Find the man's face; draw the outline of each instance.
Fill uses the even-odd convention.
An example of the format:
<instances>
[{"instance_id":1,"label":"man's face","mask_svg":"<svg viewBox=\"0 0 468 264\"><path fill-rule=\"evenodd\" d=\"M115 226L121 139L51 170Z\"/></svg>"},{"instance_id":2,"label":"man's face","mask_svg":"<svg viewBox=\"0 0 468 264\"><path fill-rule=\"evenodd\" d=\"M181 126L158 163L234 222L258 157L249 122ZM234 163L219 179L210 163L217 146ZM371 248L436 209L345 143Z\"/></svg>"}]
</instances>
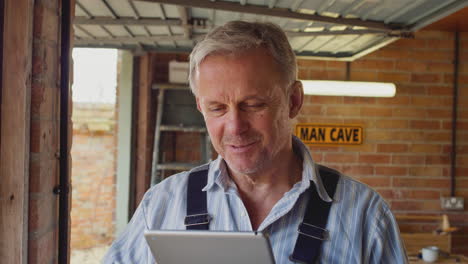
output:
<instances>
[{"instance_id":1,"label":"man's face","mask_svg":"<svg viewBox=\"0 0 468 264\"><path fill-rule=\"evenodd\" d=\"M291 111L290 99L286 94L286 83L281 76L278 65L265 49L257 48L235 55L218 54L208 56L200 65L195 80L197 91L197 105L204 117L214 148L223 157L230 169L237 173L254 174L273 168L277 162L284 162L281 157L287 157L291 147L291 120L297 113L298 109Z\"/></svg>"}]
</instances>

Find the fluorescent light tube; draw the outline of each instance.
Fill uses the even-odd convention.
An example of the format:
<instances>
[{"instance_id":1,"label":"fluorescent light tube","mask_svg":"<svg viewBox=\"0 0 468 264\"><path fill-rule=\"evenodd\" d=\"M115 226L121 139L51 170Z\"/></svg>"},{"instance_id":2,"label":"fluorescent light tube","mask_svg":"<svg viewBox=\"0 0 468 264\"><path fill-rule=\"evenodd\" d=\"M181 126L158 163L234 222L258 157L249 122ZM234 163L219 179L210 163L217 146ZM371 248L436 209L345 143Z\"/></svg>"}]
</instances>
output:
<instances>
[{"instance_id":1,"label":"fluorescent light tube","mask_svg":"<svg viewBox=\"0 0 468 264\"><path fill-rule=\"evenodd\" d=\"M336 81L308 80L301 80L304 89L304 93L308 95L342 96L374 97L394 97L396 92L395 84L391 83L371 82Z\"/></svg>"}]
</instances>

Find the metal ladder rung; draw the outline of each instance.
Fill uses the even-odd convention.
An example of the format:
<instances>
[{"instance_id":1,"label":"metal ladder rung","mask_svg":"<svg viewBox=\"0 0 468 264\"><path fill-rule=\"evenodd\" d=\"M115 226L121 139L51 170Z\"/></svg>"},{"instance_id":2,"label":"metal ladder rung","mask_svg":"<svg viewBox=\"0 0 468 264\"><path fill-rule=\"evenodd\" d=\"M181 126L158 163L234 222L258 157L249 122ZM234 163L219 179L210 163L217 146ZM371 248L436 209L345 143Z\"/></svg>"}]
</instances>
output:
<instances>
[{"instance_id":1,"label":"metal ladder rung","mask_svg":"<svg viewBox=\"0 0 468 264\"><path fill-rule=\"evenodd\" d=\"M151 186L162 180L163 176L158 176L158 170L163 174L164 170L188 170L211 160L211 145L207 130L205 127L198 126L170 125L166 125L162 124L162 120L165 90L184 89L184 85L160 84L153 84L152 89L159 89L157 101L158 102L157 109L155 126L153 148L152 166L151 175ZM159 163L160 142L161 138L161 131L190 132L202 133L200 153L203 160L195 163L171 162ZM189 88L185 85L185 91L190 92ZM198 111L195 108L194 111Z\"/></svg>"},{"instance_id":2,"label":"metal ladder rung","mask_svg":"<svg viewBox=\"0 0 468 264\"><path fill-rule=\"evenodd\" d=\"M163 170L189 170L195 167L202 165L203 164L197 163L180 163L174 162L172 163L162 163L158 164L158 169Z\"/></svg>"},{"instance_id":3,"label":"metal ladder rung","mask_svg":"<svg viewBox=\"0 0 468 264\"><path fill-rule=\"evenodd\" d=\"M204 127L188 126L177 126L165 125L161 125L160 128L161 131L167 131L186 132L193 132L206 133L207 131L208 130Z\"/></svg>"}]
</instances>

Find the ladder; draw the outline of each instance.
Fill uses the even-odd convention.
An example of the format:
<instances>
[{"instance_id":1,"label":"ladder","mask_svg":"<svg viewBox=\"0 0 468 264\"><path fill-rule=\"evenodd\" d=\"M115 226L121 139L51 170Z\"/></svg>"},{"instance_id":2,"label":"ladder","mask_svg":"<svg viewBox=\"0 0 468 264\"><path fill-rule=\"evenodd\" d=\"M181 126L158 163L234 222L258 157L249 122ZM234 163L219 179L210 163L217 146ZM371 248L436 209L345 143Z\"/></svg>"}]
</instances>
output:
<instances>
[{"instance_id":1,"label":"ladder","mask_svg":"<svg viewBox=\"0 0 468 264\"><path fill-rule=\"evenodd\" d=\"M157 101L157 109L154 136L151 177L151 187L164 179L166 170L181 171L189 170L192 168L211 161L211 144L209 136L206 129L202 115L197 111L195 99L187 85L183 84L152 84L152 90L159 90ZM164 132L200 133L200 154L201 160L189 163L185 162L165 162L164 154L161 148L161 137Z\"/></svg>"}]
</instances>

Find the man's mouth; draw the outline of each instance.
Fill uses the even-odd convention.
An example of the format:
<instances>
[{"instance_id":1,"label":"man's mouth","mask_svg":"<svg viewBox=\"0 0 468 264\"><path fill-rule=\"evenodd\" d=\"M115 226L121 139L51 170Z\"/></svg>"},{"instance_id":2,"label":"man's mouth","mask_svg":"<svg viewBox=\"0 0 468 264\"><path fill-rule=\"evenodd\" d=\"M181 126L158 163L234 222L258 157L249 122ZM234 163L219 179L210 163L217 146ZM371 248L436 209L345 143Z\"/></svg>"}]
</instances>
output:
<instances>
[{"instance_id":1,"label":"man's mouth","mask_svg":"<svg viewBox=\"0 0 468 264\"><path fill-rule=\"evenodd\" d=\"M255 141L247 143L233 144L227 144L227 146L232 150L230 151L239 152L245 152L250 150L255 146L258 141Z\"/></svg>"}]
</instances>

